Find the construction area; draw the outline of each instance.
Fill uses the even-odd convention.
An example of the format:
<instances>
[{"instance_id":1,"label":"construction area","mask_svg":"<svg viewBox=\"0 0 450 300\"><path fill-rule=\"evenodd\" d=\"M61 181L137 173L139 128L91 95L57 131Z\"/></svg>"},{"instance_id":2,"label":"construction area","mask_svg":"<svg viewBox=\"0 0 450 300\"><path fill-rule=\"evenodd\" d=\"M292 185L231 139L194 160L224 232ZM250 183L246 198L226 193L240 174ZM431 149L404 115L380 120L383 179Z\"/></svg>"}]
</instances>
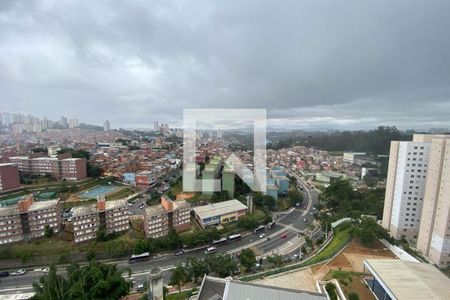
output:
<instances>
[{"instance_id":1,"label":"construction area","mask_svg":"<svg viewBox=\"0 0 450 300\"><path fill-rule=\"evenodd\" d=\"M362 276L364 269L363 259L377 259L396 258L396 256L380 242L377 241L373 247L369 248L363 246L353 239L340 253L327 262L284 273L266 277L255 282L266 285L297 289L306 291L317 292L319 282L335 279L338 281L346 297L351 292L357 293L360 299L376 300L368 287L363 281Z\"/></svg>"}]
</instances>

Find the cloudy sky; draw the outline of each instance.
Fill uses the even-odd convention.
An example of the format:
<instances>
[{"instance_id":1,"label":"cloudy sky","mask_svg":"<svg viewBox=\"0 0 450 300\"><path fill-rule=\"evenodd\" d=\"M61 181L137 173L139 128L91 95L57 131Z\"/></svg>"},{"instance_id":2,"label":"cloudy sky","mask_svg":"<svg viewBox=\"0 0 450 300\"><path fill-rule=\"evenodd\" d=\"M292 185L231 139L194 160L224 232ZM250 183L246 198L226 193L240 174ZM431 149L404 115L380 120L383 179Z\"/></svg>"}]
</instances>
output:
<instances>
[{"instance_id":1,"label":"cloudy sky","mask_svg":"<svg viewBox=\"0 0 450 300\"><path fill-rule=\"evenodd\" d=\"M152 127L155 120L180 124L183 108L267 108L271 126L295 128L372 128L380 124L395 125L402 128L450 127L450 1L399 0L347 1L288 1L208 1L167 0L157 1L78 1L17 1L1 0L0 5L0 111L20 112L57 119L62 115L78 118L82 121L100 124L107 118L114 127Z\"/></svg>"}]
</instances>

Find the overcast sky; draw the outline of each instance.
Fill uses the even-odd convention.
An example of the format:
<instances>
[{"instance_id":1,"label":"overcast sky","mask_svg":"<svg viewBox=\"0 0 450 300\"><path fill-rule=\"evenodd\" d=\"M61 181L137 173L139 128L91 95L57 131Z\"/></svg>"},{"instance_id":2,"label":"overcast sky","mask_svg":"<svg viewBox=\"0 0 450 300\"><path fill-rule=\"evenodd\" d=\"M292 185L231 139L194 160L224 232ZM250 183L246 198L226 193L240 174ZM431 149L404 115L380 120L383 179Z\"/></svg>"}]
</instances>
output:
<instances>
[{"instance_id":1,"label":"overcast sky","mask_svg":"<svg viewBox=\"0 0 450 300\"><path fill-rule=\"evenodd\" d=\"M180 124L183 108L267 108L271 126L294 128L366 129L385 124L408 128L450 127L450 0L325 1L260 1L184 1L179 0L147 1L18 1L0 0L0 111L21 112L58 120L61 115L78 118L85 122L100 124L107 118L113 127L152 127L155 120Z\"/></svg>"}]
</instances>

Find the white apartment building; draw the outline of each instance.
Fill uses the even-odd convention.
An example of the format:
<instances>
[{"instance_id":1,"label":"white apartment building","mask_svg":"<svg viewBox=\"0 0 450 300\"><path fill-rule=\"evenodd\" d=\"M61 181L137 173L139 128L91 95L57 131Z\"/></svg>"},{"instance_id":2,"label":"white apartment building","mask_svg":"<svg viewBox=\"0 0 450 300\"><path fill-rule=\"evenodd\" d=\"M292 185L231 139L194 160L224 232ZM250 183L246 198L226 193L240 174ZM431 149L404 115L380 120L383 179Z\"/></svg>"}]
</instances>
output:
<instances>
[{"instance_id":1,"label":"white apartment building","mask_svg":"<svg viewBox=\"0 0 450 300\"><path fill-rule=\"evenodd\" d=\"M401 142L395 141L391 142L390 156L382 225L395 238L405 238L440 267L450 266L450 135L437 135L415 134L412 142Z\"/></svg>"}]
</instances>

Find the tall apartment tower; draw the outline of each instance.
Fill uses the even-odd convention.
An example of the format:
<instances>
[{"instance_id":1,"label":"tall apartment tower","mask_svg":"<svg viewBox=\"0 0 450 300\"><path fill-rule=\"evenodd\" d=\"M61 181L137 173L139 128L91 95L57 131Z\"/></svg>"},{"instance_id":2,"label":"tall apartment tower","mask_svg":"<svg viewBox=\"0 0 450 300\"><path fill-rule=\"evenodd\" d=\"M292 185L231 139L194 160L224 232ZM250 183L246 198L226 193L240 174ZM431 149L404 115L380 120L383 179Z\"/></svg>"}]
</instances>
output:
<instances>
[{"instance_id":1,"label":"tall apartment tower","mask_svg":"<svg viewBox=\"0 0 450 300\"><path fill-rule=\"evenodd\" d=\"M382 225L396 238L404 237L414 244L421 252L440 267L450 266L450 135L424 134L415 134L412 142L392 142L391 146Z\"/></svg>"},{"instance_id":2,"label":"tall apartment tower","mask_svg":"<svg viewBox=\"0 0 450 300\"><path fill-rule=\"evenodd\" d=\"M450 135L434 135L431 139L431 148L430 159L428 165L428 175L425 193L424 204L417 246L418 249L440 267L446 267L450 266Z\"/></svg>"},{"instance_id":3,"label":"tall apartment tower","mask_svg":"<svg viewBox=\"0 0 450 300\"><path fill-rule=\"evenodd\" d=\"M391 232L392 236L398 239L404 237L409 241L415 243L419 233L420 221L424 199L428 162L430 151L430 143L418 141L415 134L412 141L391 141L390 158L389 162L382 226Z\"/></svg>"}]
</instances>

